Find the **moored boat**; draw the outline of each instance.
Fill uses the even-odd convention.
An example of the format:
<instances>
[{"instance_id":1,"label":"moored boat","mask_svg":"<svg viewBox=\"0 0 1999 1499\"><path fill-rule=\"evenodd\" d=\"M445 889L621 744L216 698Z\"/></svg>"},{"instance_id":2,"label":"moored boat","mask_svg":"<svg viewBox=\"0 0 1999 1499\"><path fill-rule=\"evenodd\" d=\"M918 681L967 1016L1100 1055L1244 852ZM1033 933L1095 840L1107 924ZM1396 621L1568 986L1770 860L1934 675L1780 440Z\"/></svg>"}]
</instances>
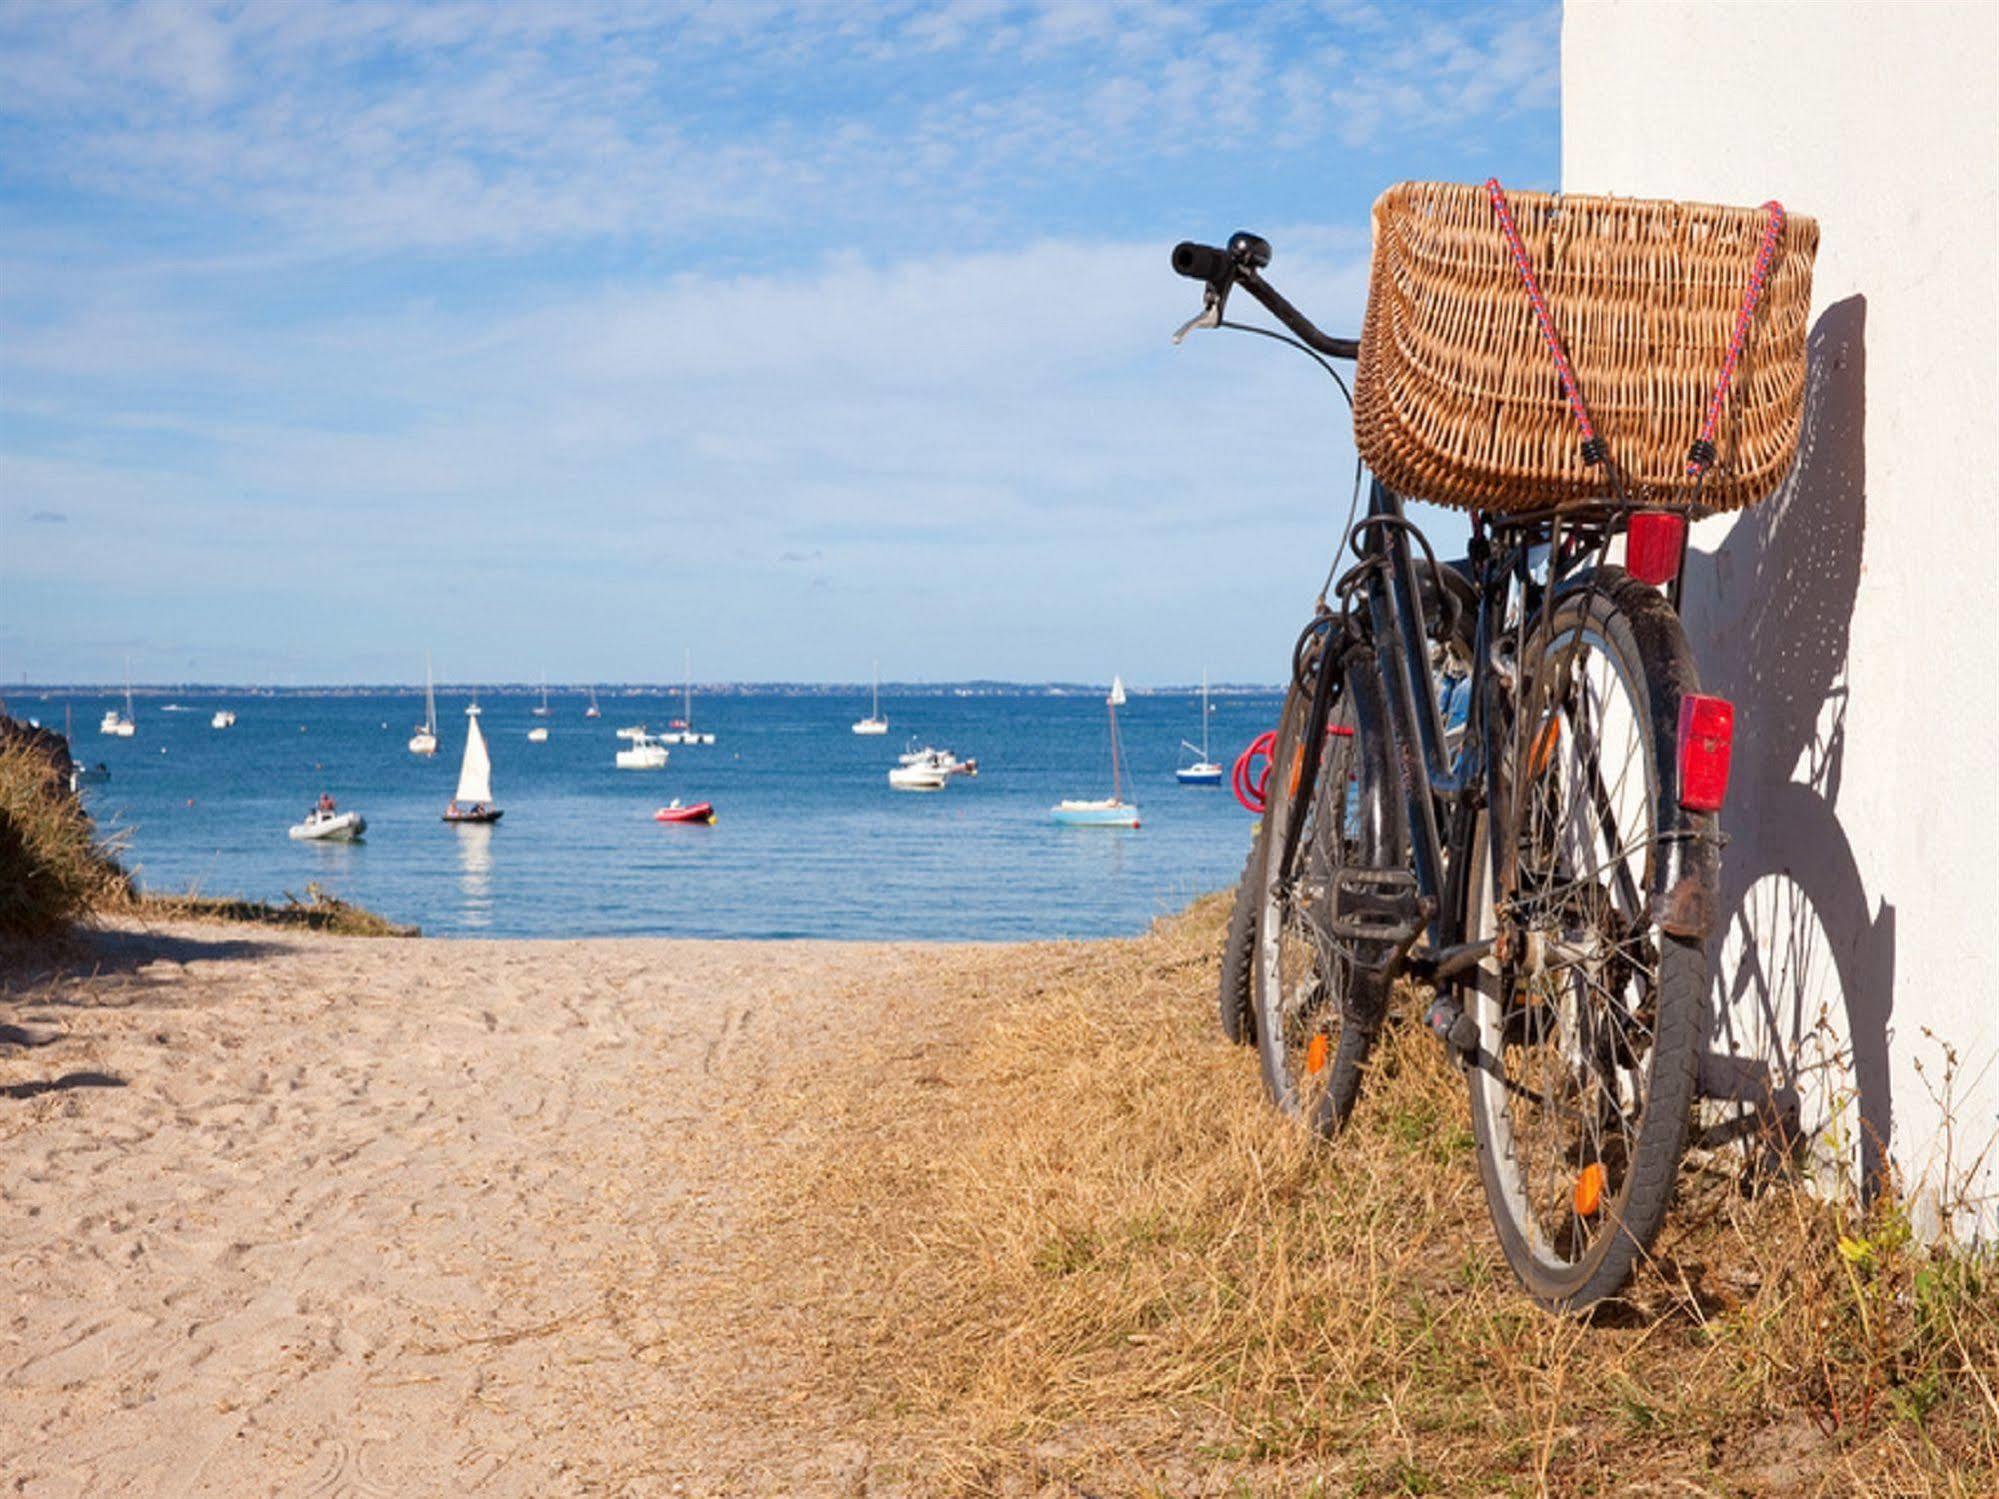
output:
<instances>
[{"instance_id":1,"label":"moored boat","mask_svg":"<svg viewBox=\"0 0 1999 1499\"><path fill-rule=\"evenodd\" d=\"M618 750L615 755L615 766L620 769L641 771L663 769L668 762L668 749L643 726L619 729L618 737L627 741L627 746Z\"/></svg>"},{"instance_id":2,"label":"moored boat","mask_svg":"<svg viewBox=\"0 0 1999 1499\"><path fill-rule=\"evenodd\" d=\"M211 716L211 728L219 730L233 727L237 721L237 715L230 709L219 709Z\"/></svg>"},{"instance_id":3,"label":"moored boat","mask_svg":"<svg viewBox=\"0 0 1999 1499\"><path fill-rule=\"evenodd\" d=\"M1064 825L1137 828L1140 824L1137 807L1123 801L1121 794L1121 761L1116 709L1127 701L1121 678L1115 675L1107 700L1113 784L1111 797L1101 800L1065 799L1050 810L1054 822Z\"/></svg>"},{"instance_id":4,"label":"moored boat","mask_svg":"<svg viewBox=\"0 0 1999 1499\"><path fill-rule=\"evenodd\" d=\"M654 820L664 823L687 823L712 824L717 820L713 805L706 800L685 806L677 797L669 804L656 810Z\"/></svg>"},{"instance_id":5,"label":"moored boat","mask_svg":"<svg viewBox=\"0 0 1999 1499\"><path fill-rule=\"evenodd\" d=\"M877 661L873 674L870 715L852 724L852 732L857 735L872 736L885 735L889 729L888 720L879 713L879 670Z\"/></svg>"},{"instance_id":6,"label":"moored boat","mask_svg":"<svg viewBox=\"0 0 1999 1499\"><path fill-rule=\"evenodd\" d=\"M1208 746L1210 709L1207 671L1203 670L1201 695L1202 741L1198 747L1183 739L1182 748L1197 754L1194 764L1182 766L1176 770L1176 778L1182 785L1219 786L1223 775L1223 767L1211 759Z\"/></svg>"},{"instance_id":7,"label":"moored boat","mask_svg":"<svg viewBox=\"0 0 1999 1499\"><path fill-rule=\"evenodd\" d=\"M887 772L888 784L895 789L905 791L942 791L948 783L949 773L933 763L926 761L913 764L900 765Z\"/></svg>"},{"instance_id":8,"label":"moored boat","mask_svg":"<svg viewBox=\"0 0 1999 1499\"><path fill-rule=\"evenodd\" d=\"M437 721L431 660L427 652L426 662L425 720L408 742L408 748L411 753L424 756L432 756L437 752L439 742L436 733Z\"/></svg>"}]
</instances>

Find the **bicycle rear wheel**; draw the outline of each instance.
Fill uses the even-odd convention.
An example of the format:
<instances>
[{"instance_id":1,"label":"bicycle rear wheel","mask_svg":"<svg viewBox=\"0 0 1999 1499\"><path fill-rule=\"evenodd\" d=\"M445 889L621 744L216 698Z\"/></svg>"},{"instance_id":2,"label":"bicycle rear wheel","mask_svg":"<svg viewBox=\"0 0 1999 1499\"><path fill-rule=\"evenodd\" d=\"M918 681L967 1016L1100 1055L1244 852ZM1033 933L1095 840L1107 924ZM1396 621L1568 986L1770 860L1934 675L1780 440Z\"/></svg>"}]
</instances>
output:
<instances>
[{"instance_id":1,"label":"bicycle rear wheel","mask_svg":"<svg viewBox=\"0 0 1999 1499\"><path fill-rule=\"evenodd\" d=\"M1507 736L1503 825L1481 818L1468 851L1466 936L1499 939L1495 953L1474 972L1465 997L1479 1040L1466 1074L1484 1187L1504 1253L1529 1292L1550 1308L1577 1311L1620 1290L1664 1222L1682 1156L1707 1012L1705 957L1701 945L1668 935L1653 920L1650 896L1664 826L1657 726L1676 722L1679 694L1695 677L1678 622L1655 593L1608 572L1560 602L1521 660L1522 686Z\"/></svg>"}]
</instances>

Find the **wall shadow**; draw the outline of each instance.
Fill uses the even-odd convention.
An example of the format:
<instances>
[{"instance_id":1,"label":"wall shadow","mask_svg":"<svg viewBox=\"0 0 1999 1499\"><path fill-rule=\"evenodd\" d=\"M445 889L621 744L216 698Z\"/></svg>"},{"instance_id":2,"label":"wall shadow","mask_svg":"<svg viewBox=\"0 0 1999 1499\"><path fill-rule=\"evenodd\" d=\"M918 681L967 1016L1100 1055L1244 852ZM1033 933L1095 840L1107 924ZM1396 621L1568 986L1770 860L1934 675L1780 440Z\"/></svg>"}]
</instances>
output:
<instances>
[{"instance_id":1,"label":"wall shadow","mask_svg":"<svg viewBox=\"0 0 1999 1499\"><path fill-rule=\"evenodd\" d=\"M1684 603L1705 686L1736 704L1737 724L1729 801L1723 816L1722 928L1717 942L1712 1049L1761 1062L1796 1107L1803 1152L1819 1179L1850 1183L1869 1196L1883 1184L1894 1110L1888 1054L1895 965L1895 912L1885 900L1869 909L1867 884L1838 814L1846 736L1849 634L1863 569L1866 532L1866 300L1854 295L1825 309L1809 334L1807 384L1798 462L1777 493L1740 517L1713 553L1689 553Z\"/></svg>"}]
</instances>

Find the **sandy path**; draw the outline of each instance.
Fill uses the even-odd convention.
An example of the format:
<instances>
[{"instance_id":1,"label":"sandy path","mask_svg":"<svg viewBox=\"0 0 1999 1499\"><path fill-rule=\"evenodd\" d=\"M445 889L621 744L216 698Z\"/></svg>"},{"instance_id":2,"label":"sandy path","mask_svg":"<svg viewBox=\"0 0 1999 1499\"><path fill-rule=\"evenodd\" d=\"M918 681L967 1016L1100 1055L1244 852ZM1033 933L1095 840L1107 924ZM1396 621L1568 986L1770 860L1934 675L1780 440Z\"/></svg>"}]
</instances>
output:
<instances>
[{"instance_id":1,"label":"sandy path","mask_svg":"<svg viewBox=\"0 0 1999 1499\"><path fill-rule=\"evenodd\" d=\"M755 1125L768 1060L809 1045L834 1065L876 993L910 991L948 950L814 944L393 942L276 935L249 927L191 926L100 933L78 971L51 979L15 973L0 1032L0 1487L25 1494L744 1492L862 1492L869 1455L841 1437L842 1411L789 1394L783 1356L713 1311L744 1205L731 1198L732 1164L769 1145Z\"/></svg>"}]
</instances>

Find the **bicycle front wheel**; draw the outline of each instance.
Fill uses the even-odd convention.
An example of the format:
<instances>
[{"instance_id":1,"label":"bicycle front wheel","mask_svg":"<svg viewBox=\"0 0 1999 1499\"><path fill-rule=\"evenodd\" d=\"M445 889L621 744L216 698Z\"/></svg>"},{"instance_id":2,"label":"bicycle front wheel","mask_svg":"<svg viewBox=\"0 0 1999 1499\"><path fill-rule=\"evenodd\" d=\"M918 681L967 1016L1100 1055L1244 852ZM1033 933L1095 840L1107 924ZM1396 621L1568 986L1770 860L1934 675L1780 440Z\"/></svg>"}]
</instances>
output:
<instances>
[{"instance_id":1,"label":"bicycle front wheel","mask_svg":"<svg viewBox=\"0 0 1999 1499\"><path fill-rule=\"evenodd\" d=\"M1484 1187L1504 1253L1529 1293L1551 1308L1576 1311L1620 1290L1664 1223L1683 1152L1707 1010L1705 957L1701 945L1671 936L1654 922L1650 899L1665 817L1655 735L1677 719L1679 693L1695 679L1679 624L1657 595L1615 573L1558 601L1549 623L1528 643L1507 735L1501 820L1481 820L1468 855L1467 936L1498 939L1495 954L1475 971L1465 997L1479 1040L1466 1074Z\"/></svg>"},{"instance_id":2,"label":"bicycle front wheel","mask_svg":"<svg viewBox=\"0 0 1999 1499\"><path fill-rule=\"evenodd\" d=\"M1327 1138L1342 1129L1358 1096L1363 1069L1379 1024L1379 1007L1368 1002L1368 978L1356 965L1353 944L1337 938L1331 929L1339 871L1360 864L1363 788L1358 740L1344 703L1325 725L1312 725L1308 699L1301 697L1301 712L1287 715L1280 728L1266 818L1259 840L1263 869L1252 972L1258 1052L1266 1091L1279 1110ZM1305 797L1295 795L1302 774L1306 734L1316 731L1325 737L1315 782ZM1294 816L1303 820L1294 842L1285 835Z\"/></svg>"}]
</instances>

